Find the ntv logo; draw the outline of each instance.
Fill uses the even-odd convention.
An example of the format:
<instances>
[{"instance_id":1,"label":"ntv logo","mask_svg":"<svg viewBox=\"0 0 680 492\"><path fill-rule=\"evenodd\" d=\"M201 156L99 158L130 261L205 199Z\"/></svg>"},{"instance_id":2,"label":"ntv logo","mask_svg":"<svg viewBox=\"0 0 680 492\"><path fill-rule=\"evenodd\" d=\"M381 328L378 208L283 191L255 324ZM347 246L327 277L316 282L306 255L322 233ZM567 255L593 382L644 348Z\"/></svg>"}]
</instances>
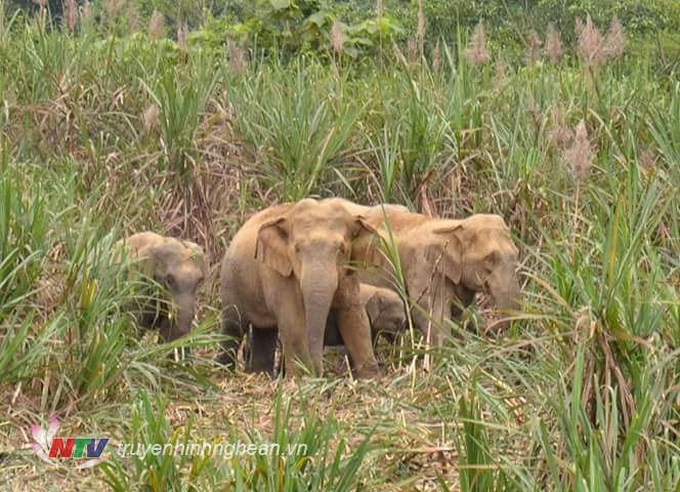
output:
<instances>
[{"instance_id":1,"label":"ntv logo","mask_svg":"<svg viewBox=\"0 0 680 492\"><path fill-rule=\"evenodd\" d=\"M48 428L46 429L38 425L31 425L30 430L33 440L31 447L39 458L53 466L58 466L59 462L55 461L56 458L76 458L81 459L90 458L74 468L80 469L93 467L105 460L101 455L108 443L108 438L75 437L61 438L54 437L61 425L54 415L50 415Z\"/></svg>"}]
</instances>

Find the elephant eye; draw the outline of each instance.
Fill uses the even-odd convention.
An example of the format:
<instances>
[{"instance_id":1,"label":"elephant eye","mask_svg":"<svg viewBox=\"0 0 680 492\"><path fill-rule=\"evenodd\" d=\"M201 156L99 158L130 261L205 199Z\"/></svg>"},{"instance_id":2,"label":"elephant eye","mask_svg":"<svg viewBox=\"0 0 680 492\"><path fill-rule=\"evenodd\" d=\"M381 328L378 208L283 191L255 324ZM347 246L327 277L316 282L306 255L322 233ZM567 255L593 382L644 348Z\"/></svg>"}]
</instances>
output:
<instances>
[{"instance_id":1,"label":"elephant eye","mask_svg":"<svg viewBox=\"0 0 680 492\"><path fill-rule=\"evenodd\" d=\"M170 274L166 276L165 281L165 285L167 289L171 290L175 290L175 288L177 284L175 277Z\"/></svg>"}]
</instances>

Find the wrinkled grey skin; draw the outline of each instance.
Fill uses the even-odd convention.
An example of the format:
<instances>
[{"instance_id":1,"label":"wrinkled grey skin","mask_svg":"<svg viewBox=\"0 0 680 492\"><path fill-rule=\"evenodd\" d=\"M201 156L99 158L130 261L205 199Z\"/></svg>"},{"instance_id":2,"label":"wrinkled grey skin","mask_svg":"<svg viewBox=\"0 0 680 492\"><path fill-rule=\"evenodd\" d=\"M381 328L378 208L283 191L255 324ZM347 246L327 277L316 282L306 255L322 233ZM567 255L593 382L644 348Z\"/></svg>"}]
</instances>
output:
<instances>
[{"instance_id":1,"label":"wrinkled grey skin","mask_svg":"<svg viewBox=\"0 0 680 492\"><path fill-rule=\"evenodd\" d=\"M207 260L201 247L192 242L164 236L151 232L141 232L119 241L116 245L118 258L128 263L128 275L132 278L138 277L150 279L162 287L169 297L164 299L149 299L139 296L136 317L140 326L144 328L159 328L163 342L170 342L190 332L196 308L196 293L207 274ZM147 289L148 293L152 293L154 289Z\"/></svg>"},{"instance_id":2,"label":"wrinkled grey skin","mask_svg":"<svg viewBox=\"0 0 680 492\"><path fill-rule=\"evenodd\" d=\"M459 317L463 309L471 303L478 292L486 292L498 311L505 313L520 309L520 287L515 273L518 262L518 250L511 238L508 227L499 215L477 214L461 220L436 219L425 215L394 210L379 210L374 207L365 214L366 221L378 231L384 242L390 243L390 236L395 240L408 295L413 305L412 314L414 323L434 346L441 346L446 337L448 328L445 322ZM375 239L368 238L355 244L355 256L362 265L359 274L362 282L388 288L392 286L396 273ZM498 322L494 327L495 331L505 330L508 322Z\"/></svg>"},{"instance_id":3,"label":"wrinkled grey skin","mask_svg":"<svg viewBox=\"0 0 680 492\"><path fill-rule=\"evenodd\" d=\"M358 277L349 269L354 241L375 231L365 226L362 218L349 212L339 204L329 200L304 199L296 203L287 203L267 208L251 217L233 238L222 262L221 286L223 333L230 338L223 343L218 361L230 367L234 365L240 340L252 324L252 353L246 369L250 371L271 371L278 334L281 340L287 375L304 374L303 367L317 375L323 374L323 340L328 313L333 310L338 318L338 328L352 357L357 363L357 376L371 378L379 373L372 346L368 318L360 303Z\"/></svg>"}]
</instances>

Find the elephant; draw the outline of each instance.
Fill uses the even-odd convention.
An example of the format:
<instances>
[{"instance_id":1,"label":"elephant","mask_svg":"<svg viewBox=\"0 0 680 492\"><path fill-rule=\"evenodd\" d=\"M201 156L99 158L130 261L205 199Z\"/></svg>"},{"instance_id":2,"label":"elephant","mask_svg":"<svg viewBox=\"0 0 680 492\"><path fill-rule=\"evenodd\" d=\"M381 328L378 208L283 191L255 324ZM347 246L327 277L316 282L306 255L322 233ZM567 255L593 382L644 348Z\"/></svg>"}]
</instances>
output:
<instances>
[{"instance_id":1,"label":"elephant","mask_svg":"<svg viewBox=\"0 0 680 492\"><path fill-rule=\"evenodd\" d=\"M371 336L373 344L381 334L393 339L395 335L404 330L407 321L404 303L398 293L390 289L378 287L368 284L360 283L360 297L361 303L367 313L371 329ZM324 346L336 346L343 345L343 340L338 330L337 323L333 312L328 319L324 339Z\"/></svg>"},{"instance_id":2,"label":"elephant","mask_svg":"<svg viewBox=\"0 0 680 492\"><path fill-rule=\"evenodd\" d=\"M247 371L271 371L278 335L282 342L284 362L289 376L302 374L298 361L314 375L323 375L323 346L325 327L329 313L333 312L338 320L338 329L356 366L357 377L372 378L380 373L373 351L368 317L360 302L358 277L349 264L353 257L353 242L376 233L360 215L351 214L340 204L331 199L321 200L307 198L300 201L275 205L259 212L246 221L233 238L224 256L221 267L220 293L222 304L222 330L226 338L217 361L233 368L240 340L252 324L252 352Z\"/></svg>"},{"instance_id":3,"label":"elephant","mask_svg":"<svg viewBox=\"0 0 680 492\"><path fill-rule=\"evenodd\" d=\"M445 321L460 317L463 309L472 303L476 292L487 292L499 311L519 309L520 289L515 273L518 261L518 250L502 217L491 214L476 214L460 220L434 218L421 214L373 207L364 214L366 222L378 230L383 242L395 241L399 255L400 268L409 298L415 305L412 314L414 323L427 338L428 342L437 347L442 345L445 337ZM388 288L394 285L395 270L373 235L355 243L355 256L363 266L360 276L362 282ZM499 331L507 327L507 322L498 322L494 331Z\"/></svg>"},{"instance_id":4,"label":"elephant","mask_svg":"<svg viewBox=\"0 0 680 492\"><path fill-rule=\"evenodd\" d=\"M138 305L134 308L138 324L144 328L160 328L161 339L165 342L171 342L190 332L195 312L197 289L207 275L207 262L205 254L200 246L192 242L164 236L151 232L139 232L119 241L115 245L117 258L122 261L127 260L128 278L133 279L141 274L142 279L152 280L164 290L169 297L163 300L153 298L154 296L137 296Z\"/></svg>"}]
</instances>

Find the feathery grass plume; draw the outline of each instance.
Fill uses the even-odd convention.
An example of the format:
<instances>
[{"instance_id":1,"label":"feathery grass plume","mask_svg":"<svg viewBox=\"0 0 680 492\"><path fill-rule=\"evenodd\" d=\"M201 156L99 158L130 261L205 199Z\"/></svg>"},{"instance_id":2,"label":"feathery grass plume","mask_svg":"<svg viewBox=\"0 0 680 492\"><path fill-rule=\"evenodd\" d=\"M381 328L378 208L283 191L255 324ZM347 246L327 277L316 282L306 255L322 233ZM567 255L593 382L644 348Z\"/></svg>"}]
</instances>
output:
<instances>
[{"instance_id":1,"label":"feathery grass plume","mask_svg":"<svg viewBox=\"0 0 680 492\"><path fill-rule=\"evenodd\" d=\"M539 36L533 29L529 35L527 49L525 57L527 64L531 65L532 64L537 62L540 58L542 42Z\"/></svg>"},{"instance_id":2,"label":"feathery grass plume","mask_svg":"<svg viewBox=\"0 0 680 492\"><path fill-rule=\"evenodd\" d=\"M604 48L604 38L592 21L591 17L588 16L585 24L577 23L576 28L578 36L578 52L582 60L586 65L593 66L600 66L604 61L606 56Z\"/></svg>"},{"instance_id":3,"label":"feathery grass plume","mask_svg":"<svg viewBox=\"0 0 680 492\"><path fill-rule=\"evenodd\" d=\"M122 0L104 0L103 4L103 8L106 18L108 22L114 22L116 18L118 18L121 12Z\"/></svg>"},{"instance_id":4,"label":"feathery grass plume","mask_svg":"<svg viewBox=\"0 0 680 492\"><path fill-rule=\"evenodd\" d=\"M64 0L63 8L64 16L63 21L66 27L71 33L75 32L77 20L78 20L78 6L76 0Z\"/></svg>"},{"instance_id":5,"label":"feathery grass plume","mask_svg":"<svg viewBox=\"0 0 680 492\"><path fill-rule=\"evenodd\" d=\"M648 148L643 148L639 154L639 164L643 172L646 174L651 172L655 169L657 158L652 150Z\"/></svg>"},{"instance_id":6,"label":"feathery grass plume","mask_svg":"<svg viewBox=\"0 0 680 492\"><path fill-rule=\"evenodd\" d=\"M571 167L572 173L576 181L580 183L584 180L591 166L593 157L593 152L586 128L585 121L582 119L577 125L574 138L571 147L565 150L564 155L565 160Z\"/></svg>"},{"instance_id":7,"label":"feathery grass plume","mask_svg":"<svg viewBox=\"0 0 680 492\"><path fill-rule=\"evenodd\" d=\"M542 114L535 100L533 93L529 93L528 110L531 117L531 122L535 130L537 131L541 128L542 122Z\"/></svg>"},{"instance_id":8,"label":"feathery grass plume","mask_svg":"<svg viewBox=\"0 0 680 492\"><path fill-rule=\"evenodd\" d=\"M330 33L331 43L332 50L336 53L342 53L344 46L344 36L342 30L342 25L340 21L336 18L333 22Z\"/></svg>"},{"instance_id":9,"label":"feathery grass plume","mask_svg":"<svg viewBox=\"0 0 680 492\"><path fill-rule=\"evenodd\" d=\"M414 65L417 61L417 41L413 38L409 38L407 42L408 61L409 65Z\"/></svg>"},{"instance_id":10,"label":"feathery grass plume","mask_svg":"<svg viewBox=\"0 0 680 492\"><path fill-rule=\"evenodd\" d=\"M475 28L469 44L464 52L464 56L472 65L481 65L486 63L491 59L486 47L486 42L485 29L483 23L479 22Z\"/></svg>"},{"instance_id":11,"label":"feathery grass plume","mask_svg":"<svg viewBox=\"0 0 680 492\"><path fill-rule=\"evenodd\" d=\"M440 68L441 60L441 53L440 44L438 40L433 51L432 68L434 73L438 73Z\"/></svg>"},{"instance_id":12,"label":"feathery grass plume","mask_svg":"<svg viewBox=\"0 0 680 492\"><path fill-rule=\"evenodd\" d=\"M558 31L552 23L549 23L547 31L544 51L546 56L555 64L559 64L563 55L562 45L560 35Z\"/></svg>"},{"instance_id":13,"label":"feathery grass plume","mask_svg":"<svg viewBox=\"0 0 680 492\"><path fill-rule=\"evenodd\" d=\"M565 116L561 106L557 105L552 108L550 112L551 128L549 135L550 139L557 149L562 150L566 149L567 146L572 138L573 134L572 130L566 125Z\"/></svg>"},{"instance_id":14,"label":"feathery grass plume","mask_svg":"<svg viewBox=\"0 0 680 492\"><path fill-rule=\"evenodd\" d=\"M178 27L177 32L177 42L178 46L182 51L186 51L188 46L187 44L188 30L186 22L181 22Z\"/></svg>"},{"instance_id":15,"label":"feathery grass plume","mask_svg":"<svg viewBox=\"0 0 680 492\"><path fill-rule=\"evenodd\" d=\"M507 79L506 73L507 69L507 65L503 57L499 57L496 62L494 72L493 80L492 80L494 87L498 88L502 88L505 84Z\"/></svg>"},{"instance_id":16,"label":"feathery grass plume","mask_svg":"<svg viewBox=\"0 0 680 492\"><path fill-rule=\"evenodd\" d=\"M144 112L142 116L142 121L144 129L147 133L149 133L158 127L159 121L160 111L159 107L155 104L151 104Z\"/></svg>"},{"instance_id":17,"label":"feathery grass plume","mask_svg":"<svg viewBox=\"0 0 680 492\"><path fill-rule=\"evenodd\" d=\"M133 0L127 0L126 7L126 16L128 28L131 32L138 32L142 27L140 16L135 3Z\"/></svg>"},{"instance_id":18,"label":"feathery grass plume","mask_svg":"<svg viewBox=\"0 0 680 492\"><path fill-rule=\"evenodd\" d=\"M626 43L625 34L619 19L616 15L612 20L608 33L606 35L604 42L604 46L605 56L612 58L618 58L622 56L625 50Z\"/></svg>"},{"instance_id":19,"label":"feathery grass plume","mask_svg":"<svg viewBox=\"0 0 680 492\"><path fill-rule=\"evenodd\" d=\"M149 37L154 40L160 40L166 37L165 27L165 21L164 17L162 13L155 8L149 22L148 31Z\"/></svg>"},{"instance_id":20,"label":"feathery grass plume","mask_svg":"<svg viewBox=\"0 0 680 492\"><path fill-rule=\"evenodd\" d=\"M231 73L241 75L247 72L248 66L247 50L239 46L230 39L227 44L227 48L229 55L229 69Z\"/></svg>"},{"instance_id":21,"label":"feathery grass plume","mask_svg":"<svg viewBox=\"0 0 680 492\"><path fill-rule=\"evenodd\" d=\"M423 0L418 0L417 26L416 37L419 57L422 57L424 54L424 41L426 30L426 22L423 10Z\"/></svg>"},{"instance_id":22,"label":"feathery grass plume","mask_svg":"<svg viewBox=\"0 0 680 492\"><path fill-rule=\"evenodd\" d=\"M82 7L80 13L80 18L82 23L87 24L93 19L92 10L91 4L89 0L85 0L82 5Z\"/></svg>"}]
</instances>

